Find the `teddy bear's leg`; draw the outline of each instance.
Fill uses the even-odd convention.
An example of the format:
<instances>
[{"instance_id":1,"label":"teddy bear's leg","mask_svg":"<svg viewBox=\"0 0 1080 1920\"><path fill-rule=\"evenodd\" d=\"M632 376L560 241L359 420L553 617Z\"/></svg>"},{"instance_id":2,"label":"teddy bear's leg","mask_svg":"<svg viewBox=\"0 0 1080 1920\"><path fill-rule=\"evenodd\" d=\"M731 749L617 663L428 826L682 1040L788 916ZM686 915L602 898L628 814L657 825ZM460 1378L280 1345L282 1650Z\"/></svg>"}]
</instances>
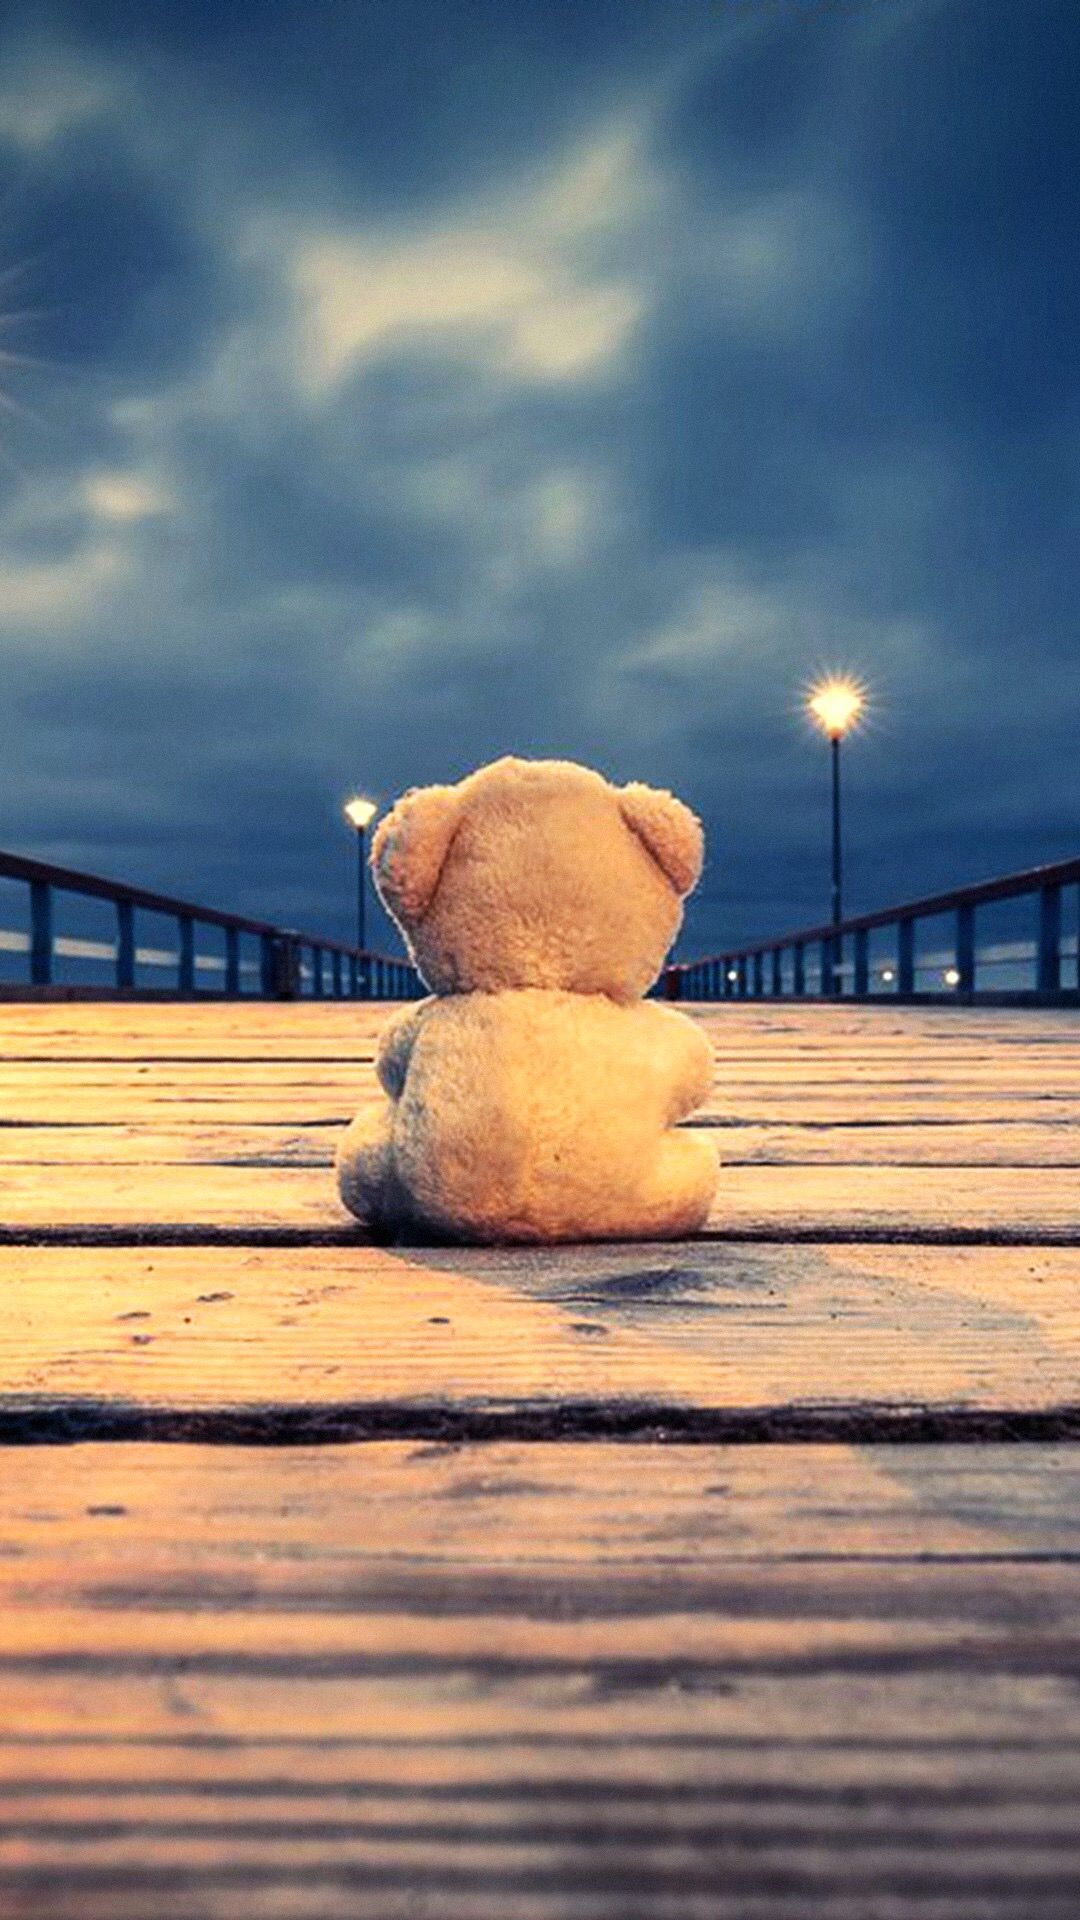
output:
<instances>
[{"instance_id":1,"label":"teddy bear's leg","mask_svg":"<svg viewBox=\"0 0 1080 1920\"><path fill-rule=\"evenodd\" d=\"M662 1140L645 1197L646 1217L642 1223L642 1230L665 1237L676 1237L699 1230L706 1221L717 1185L719 1163L715 1152L708 1141L682 1130L666 1132Z\"/></svg>"},{"instance_id":2,"label":"teddy bear's leg","mask_svg":"<svg viewBox=\"0 0 1080 1920\"><path fill-rule=\"evenodd\" d=\"M360 1111L346 1130L338 1150L336 1163L339 1191L345 1205L361 1222L376 1227L386 1220L390 1183L390 1136L385 1112Z\"/></svg>"}]
</instances>

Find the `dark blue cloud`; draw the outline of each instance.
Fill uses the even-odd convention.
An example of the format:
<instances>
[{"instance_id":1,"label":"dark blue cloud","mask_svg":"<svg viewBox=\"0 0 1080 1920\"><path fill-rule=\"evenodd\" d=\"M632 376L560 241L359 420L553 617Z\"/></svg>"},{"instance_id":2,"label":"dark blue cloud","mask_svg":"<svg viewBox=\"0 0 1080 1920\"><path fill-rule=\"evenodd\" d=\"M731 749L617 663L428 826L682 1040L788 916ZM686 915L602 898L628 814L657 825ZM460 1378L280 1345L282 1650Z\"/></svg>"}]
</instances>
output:
<instances>
[{"instance_id":1,"label":"dark blue cloud","mask_svg":"<svg viewBox=\"0 0 1080 1920\"><path fill-rule=\"evenodd\" d=\"M132 0L106 0L106 4L59 8L49 14L54 26L83 47L110 56L118 49L149 75L171 67L198 97L217 143L244 149L258 172L311 179L321 174L328 203L343 211L405 212L448 193L489 188L494 168L539 161L597 107L597 102L637 79L649 59L674 57L682 35L713 13L706 0L685 0L674 12L659 0L590 0L584 5L550 5L548 0L449 0L364 0L362 5L235 0L174 0L151 10Z\"/></svg>"},{"instance_id":2,"label":"dark blue cloud","mask_svg":"<svg viewBox=\"0 0 1080 1920\"><path fill-rule=\"evenodd\" d=\"M94 127L62 138L47 157L31 159L0 149L0 181L8 181L12 199L0 228L7 260L29 263L22 280L42 318L35 331L35 350L67 368L132 379L164 377L186 368L203 339L209 314L225 318L230 303L230 278L225 265L195 231L173 182L148 176L134 164L122 141L108 128Z\"/></svg>"}]
</instances>

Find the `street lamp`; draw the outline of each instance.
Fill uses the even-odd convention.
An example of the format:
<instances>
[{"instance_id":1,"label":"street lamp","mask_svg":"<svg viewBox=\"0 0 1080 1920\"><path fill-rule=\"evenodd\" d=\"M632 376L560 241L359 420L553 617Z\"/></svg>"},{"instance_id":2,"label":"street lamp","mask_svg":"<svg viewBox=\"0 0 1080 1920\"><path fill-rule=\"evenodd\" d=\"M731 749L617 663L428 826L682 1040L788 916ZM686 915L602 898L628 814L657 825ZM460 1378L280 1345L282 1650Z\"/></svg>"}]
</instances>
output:
<instances>
[{"instance_id":1,"label":"street lamp","mask_svg":"<svg viewBox=\"0 0 1080 1920\"><path fill-rule=\"evenodd\" d=\"M375 802L361 795L355 795L346 802L343 809L346 820L356 830L358 854L357 915L357 947L362 951L365 946L365 831L378 809Z\"/></svg>"},{"instance_id":2,"label":"street lamp","mask_svg":"<svg viewBox=\"0 0 1080 1920\"><path fill-rule=\"evenodd\" d=\"M859 720L866 703L866 689L851 678L831 677L810 688L807 698L807 708L813 720L830 741L832 785L831 919L835 930L842 923L842 853L841 828L840 742ZM832 992L839 991L840 936L836 932L833 943L833 965Z\"/></svg>"}]
</instances>

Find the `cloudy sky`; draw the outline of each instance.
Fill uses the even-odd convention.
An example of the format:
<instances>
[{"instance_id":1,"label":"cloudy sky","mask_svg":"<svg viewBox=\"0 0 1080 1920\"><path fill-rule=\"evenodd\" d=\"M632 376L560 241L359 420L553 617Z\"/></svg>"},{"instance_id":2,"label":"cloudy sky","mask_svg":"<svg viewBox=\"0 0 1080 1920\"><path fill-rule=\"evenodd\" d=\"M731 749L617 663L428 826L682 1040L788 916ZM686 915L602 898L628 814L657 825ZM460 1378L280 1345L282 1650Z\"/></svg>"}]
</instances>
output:
<instances>
[{"instance_id":1,"label":"cloudy sky","mask_svg":"<svg viewBox=\"0 0 1080 1920\"><path fill-rule=\"evenodd\" d=\"M1080 394L1075 0L160 0L77 0L49 7L8 0L0 29L0 754L4 845L330 933L349 933L352 867L339 801L357 783L382 799L505 751L567 755L678 790L706 819L710 862L684 938L687 952L815 919L826 902L826 753L800 717L800 688L822 667L852 667L874 688L873 724L847 750L852 908L1076 852Z\"/></svg>"}]
</instances>

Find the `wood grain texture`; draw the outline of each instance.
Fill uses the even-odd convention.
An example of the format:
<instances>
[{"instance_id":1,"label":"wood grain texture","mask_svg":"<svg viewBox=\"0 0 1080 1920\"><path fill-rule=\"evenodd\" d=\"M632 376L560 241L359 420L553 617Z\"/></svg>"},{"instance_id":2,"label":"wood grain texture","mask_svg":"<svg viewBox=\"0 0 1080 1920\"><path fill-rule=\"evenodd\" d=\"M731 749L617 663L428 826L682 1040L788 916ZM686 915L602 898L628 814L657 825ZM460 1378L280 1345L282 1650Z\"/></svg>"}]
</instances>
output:
<instances>
[{"instance_id":1,"label":"wood grain texture","mask_svg":"<svg viewBox=\"0 0 1080 1920\"><path fill-rule=\"evenodd\" d=\"M275 1451L92 1447L22 1454L18 1482L0 1487L0 1911L41 1920L132 1916L375 1915L595 1915L600 1920L709 1915L847 1920L1066 1915L1080 1890L1077 1528L1080 1448L623 1448L607 1446L372 1447Z\"/></svg>"}]
</instances>

